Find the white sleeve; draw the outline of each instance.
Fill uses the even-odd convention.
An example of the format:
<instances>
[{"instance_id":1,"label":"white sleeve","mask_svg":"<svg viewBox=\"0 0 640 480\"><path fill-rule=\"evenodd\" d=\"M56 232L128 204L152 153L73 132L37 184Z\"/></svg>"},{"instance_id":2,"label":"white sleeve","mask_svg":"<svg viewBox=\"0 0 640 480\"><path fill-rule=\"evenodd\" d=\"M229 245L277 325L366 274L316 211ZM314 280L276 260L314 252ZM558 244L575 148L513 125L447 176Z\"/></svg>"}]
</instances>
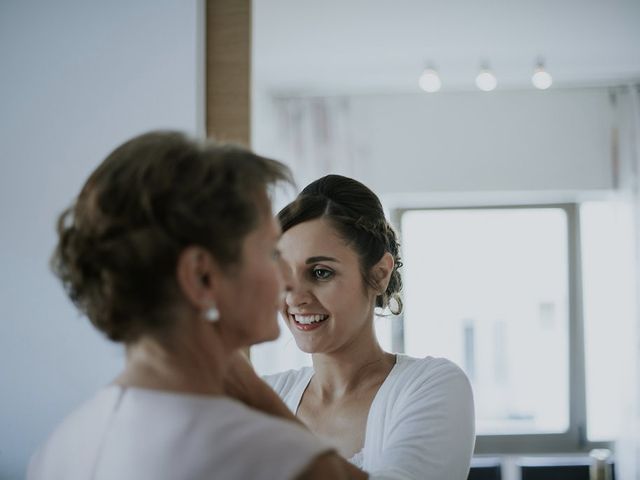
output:
<instances>
[{"instance_id":1,"label":"white sleeve","mask_svg":"<svg viewBox=\"0 0 640 480\"><path fill-rule=\"evenodd\" d=\"M311 368L305 367L298 370L289 370L278 374L263 376L262 378L283 401L291 411L295 414L302 395L308 384L313 372Z\"/></svg>"},{"instance_id":2,"label":"white sleeve","mask_svg":"<svg viewBox=\"0 0 640 480\"><path fill-rule=\"evenodd\" d=\"M295 382L295 370L289 370L287 371L274 374L266 375L261 376L262 380L266 382L281 398L294 386Z\"/></svg>"},{"instance_id":3,"label":"white sleeve","mask_svg":"<svg viewBox=\"0 0 640 480\"><path fill-rule=\"evenodd\" d=\"M475 441L474 411L472 390L466 375L452 362L441 360L436 366L430 367L410 385L406 385L393 408L386 437L383 441L384 447L376 469L370 473L371 480L411 480L415 479L438 480L466 480Z\"/></svg>"}]
</instances>

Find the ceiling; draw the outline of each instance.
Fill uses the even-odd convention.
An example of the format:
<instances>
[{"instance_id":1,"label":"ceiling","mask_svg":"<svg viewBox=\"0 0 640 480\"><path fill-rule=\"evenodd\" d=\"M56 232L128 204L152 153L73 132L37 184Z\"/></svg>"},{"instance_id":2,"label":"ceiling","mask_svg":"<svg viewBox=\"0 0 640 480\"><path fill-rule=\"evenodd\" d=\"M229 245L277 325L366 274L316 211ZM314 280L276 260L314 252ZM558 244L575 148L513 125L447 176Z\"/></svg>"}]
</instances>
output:
<instances>
[{"instance_id":1,"label":"ceiling","mask_svg":"<svg viewBox=\"0 0 640 480\"><path fill-rule=\"evenodd\" d=\"M274 94L342 94L407 92L418 91L417 80L426 62L432 62L439 69L444 91L475 90L474 79L482 61L488 61L498 77L499 88L531 88L530 79L536 58L543 55L548 70L554 76L554 87L574 87L619 84L640 80L640 0L501 0L321 0L253 0L253 47L254 83Z\"/></svg>"}]
</instances>

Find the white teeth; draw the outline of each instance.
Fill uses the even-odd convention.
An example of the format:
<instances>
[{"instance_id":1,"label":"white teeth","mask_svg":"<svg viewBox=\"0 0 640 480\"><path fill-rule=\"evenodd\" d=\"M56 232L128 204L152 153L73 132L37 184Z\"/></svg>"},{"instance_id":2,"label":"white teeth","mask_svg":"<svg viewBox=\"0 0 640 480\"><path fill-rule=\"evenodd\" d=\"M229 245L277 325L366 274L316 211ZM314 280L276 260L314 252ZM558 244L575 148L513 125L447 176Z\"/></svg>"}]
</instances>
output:
<instances>
[{"instance_id":1,"label":"white teeth","mask_svg":"<svg viewBox=\"0 0 640 480\"><path fill-rule=\"evenodd\" d=\"M319 322L328 318L328 315L323 315L316 314L312 315L293 315L295 321L301 324L307 324L315 323Z\"/></svg>"}]
</instances>

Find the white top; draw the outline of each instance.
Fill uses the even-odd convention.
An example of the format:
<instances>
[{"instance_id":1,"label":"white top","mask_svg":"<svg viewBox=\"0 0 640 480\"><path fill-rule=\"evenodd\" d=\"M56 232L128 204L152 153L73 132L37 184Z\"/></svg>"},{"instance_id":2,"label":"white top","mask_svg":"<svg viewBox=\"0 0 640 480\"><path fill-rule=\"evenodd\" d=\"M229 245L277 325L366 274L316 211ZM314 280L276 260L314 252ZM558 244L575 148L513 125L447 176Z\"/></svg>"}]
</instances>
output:
<instances>
[{"instance_id":1,"label":"white top","mask_svg":"<svg viewBox=\"0 0 640 480\"><path fill-rule=\"evenodd\" d=\"M475 440L473 396L468 379L458 366L446 359L429 357L418 359L398 354L396 363L373 399L368 415L363 450L350 458L351 462L370 473L372 479L393 479L466 480ZM307 367L264 377L293 413L297 412L302 396L314 373L312 368Z\"/></svg>"},{"instance_id":2,"label":"white top","mask_svg":"<svg viewBox=\"0 0 640 480\"><path fill-rule=\"evenodd\" d=\"M27 475L28 480L44 479L59 480L117 480L280 479L294 479L320 454L330 449L295 423L276 419L250 409L240 403L225 397L181 394L144 389L109 386L98 392L96 396L74 412L58 427L45 444L31 459Z\"/></svg>"}]
</instances>

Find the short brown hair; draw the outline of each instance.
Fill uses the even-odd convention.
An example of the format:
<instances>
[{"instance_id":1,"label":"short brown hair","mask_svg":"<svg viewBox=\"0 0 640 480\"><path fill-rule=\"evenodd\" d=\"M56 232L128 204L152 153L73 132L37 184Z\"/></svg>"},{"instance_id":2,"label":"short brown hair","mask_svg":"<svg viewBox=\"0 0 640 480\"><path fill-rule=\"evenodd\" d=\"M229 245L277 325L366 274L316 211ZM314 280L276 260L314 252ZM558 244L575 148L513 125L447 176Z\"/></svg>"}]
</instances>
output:
<instances>
[{"instance_id":1,"label":"short brown hair","mask_svg":"<svg viewBox=\"0 0 640 480\"><path fill-rule=\"evenodd\" d=\"M178 296L175 272L179 253L192 244L208 249L221 265L228 266L240 261L242 241L260 222L270 186L280 181L291 182L291 174L287 167L276 161L262 157L239 147L193 140L176 131L155 131L133 138L114 150L90 176L74 204L60 215L57 226L59 242L51 260L52 267L73 302L92 322L112 340L130 342L147 332L161 330L173 321L166 312Z\"/></svg>"}]
</instances>

